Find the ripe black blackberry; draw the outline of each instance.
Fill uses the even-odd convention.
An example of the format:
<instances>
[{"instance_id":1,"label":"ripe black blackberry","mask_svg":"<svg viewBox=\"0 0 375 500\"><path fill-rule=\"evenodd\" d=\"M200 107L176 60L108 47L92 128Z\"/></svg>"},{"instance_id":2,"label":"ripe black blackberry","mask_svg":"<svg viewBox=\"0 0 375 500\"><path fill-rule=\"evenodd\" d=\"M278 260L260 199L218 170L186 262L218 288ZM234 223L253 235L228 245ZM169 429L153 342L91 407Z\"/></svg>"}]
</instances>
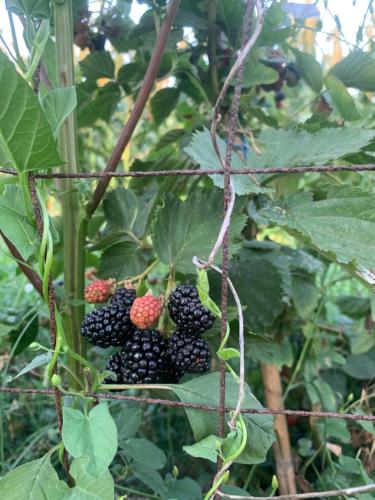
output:
<instances>
[{"instance_id":1,"label":"ripe black blackberry","mask_svg":"<svg viewBox=\"0 0 375 500\"><path fill-rule=\"evenodd\" d=\"M119 384L123 383L122 374L122 366L124 362L123 359L123 352L119 352L114 354L107 360L106 369L107 370L114 373L116 376L116 380L109 377L105 378L103 382L105 384Z\"/></svg>"},{"instance_id":2,"label":"ripe black blackberry","mask_svg":"<svg viewBox=\"0 0 375 500\"><path fill-rule=\"evenodd\" d=\"M177 367L189 373L202 373L207 372L210 368L211 355L208 343L200 336L193 337L187 333L181 330L177 330L173 334L168 343L168 353L173 364Z\"/></svg>"},{"instance_id":3,"label":"ripe black blackberry","mask_svg":"<svg viewBox=\"0 0 375 500\"><path fill-rule=\"evenodd\" d=\"M129 308L129 312L132 305L136 297L136 292L134 289L124 288L119 288L116 292L112 297L110 303L120 303L124 306L128 306Z\"/></svg>"},{"instance_id":4,"label":"ripe black blackberry","mask_svg":"<svg viewBox=\"0 0 375 500\"><path fill-rule=\"evenodd\" d=\"M135 330L131 339L126 342L123 352L122 376L124 384L136 384L161 382L164 378L166 372L167 352L167 341L162 337L158 331L149 329L147 330Z\"/></svg>"},{"instance_id":5,"label":"ripe black blackberry","mask_svg":"<svg viewBox=\"0 0 375 500\"><path fill-rule=\"evenodd\" d=\"M185 372L182 368L177 367L168 357L164 375L162 381L164 383L168 383L177 384L181 379L184 376Z\"/></svg>"},{"instance_id":6,"label":"ripe black blackberry","mask_svg":"<svg viewBox=\"0 0 375 500\"><path fill-rule=\"evenodd\" d=\"M204 332L212 327L215 320L215 318L211 312L203 306L200 300L198 292L194 285L178 285L169 298L168 307L170 315L173 321L179 326L181 330L188 334L193 335Z\"/></svg>"},{"instance_id":7,"label":"ripe black blackberry","mask_svg":"<svg viewBox=\"0 0 375 500\"><path fill-rule=\"evenodd\" d=\"M85 337L94 345L105 348L111 346L123 346L132 334L135 328L132 324L129 317L131 306L124 305L120 302L112 302L107 306L97 309L85 316L81 328L81 334Z\"/></svg>"}]
</instances>

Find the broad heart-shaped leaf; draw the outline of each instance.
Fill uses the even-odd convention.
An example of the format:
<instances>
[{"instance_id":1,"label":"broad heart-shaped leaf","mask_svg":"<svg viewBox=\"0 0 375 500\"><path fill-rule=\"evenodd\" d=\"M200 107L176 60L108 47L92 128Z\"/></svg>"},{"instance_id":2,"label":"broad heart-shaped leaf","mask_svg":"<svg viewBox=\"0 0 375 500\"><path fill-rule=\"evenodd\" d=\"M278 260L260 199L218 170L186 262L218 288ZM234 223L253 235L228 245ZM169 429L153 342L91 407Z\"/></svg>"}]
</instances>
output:
<instances>
[{"instance_id":1,"label":"broad heart-shaped leaf","mask_svg":"<svg viewBox=\"0 0 375 500\"><path fill-rule=\"evenodd\" d=\"M360 118L360 115L357 110L355 102L347 90L344 84L337 78L331 74L328 74L325 79L325 84L328 90L332 100L335 106L340 114L345 120L350 121L356 120Z\"/></svg>"},{"instance_id":2,"label":"broad heart-shaped leaf","mask_svg":"<svg viewBox=\"0 0 375 500\"><path fill-rule=\"evenodd\" d=\"M85 415L79 410L64 406L64 416L62 434L64 444L68 452L75 458L88 457L87 471L90 475L97 477L101 475L111 463L115 455L117 448L117 431L116 426L110 414L106 403L102 402L91 410L88 416Z\"/></svg>"},{"instance_id":3,"label":"broad heart-shaped leaf","mask_svg":"<svg viewBox=\"0 0 375 500\"><path fill-rule=\"evenodd\" d=\"M356 152L367 145L375 136L375 130L355 128L324 128L315 133L299 130L266 129L262 131L256 142L262 154L258 155L250 149L248 156L247 164L254 168L281 167L316 164L325 164L329 161L338 159L350 153Z\"/></svg>"},{"instance_id":4,"label":"broad heart-shaped leaf","mask_svg":"<svg viewBox=\"0 0 375 500\"><path fill-rule=\"evenodd\" d=\"M26 261L36 250L38 240L39 240L36 229L28 220L23 211L23 203L20 190L17 186L7 185L4 194L0 196L0 230L15 246Z\"/></svg>"},{"instance_id":5,"label":"broad heart-shaped leaf","mask_svg":"<svg viewBox=\"0 0 375 500\"><path fill-rule=\"evenodd\" d=\"M110 79L114 78L114 72L115 68L113 60L109 51L96 51L91 53L83 59L80 63L81 70L85 77L90 80L96 80L103 77L110 78Z\"/></svg>"},{"instance_id":6,"label":"broad heart-shaped leaf","mask_svg":"<svg viewBox=\"0 0 375 500\"><path fill-rule=\"evenodd\" d=\"M27 170L33 171L39 169L49 168L63 163L58 154L51 130L36 96L31 88L19 74L4 54L0 50L0 166L16 168L20 172Z\"/></svg>"},{"instance_id":7,"label":"broad heart-shaped leaf","mask_svg":"<svg viewBox=\"0 0 375 500\"><path fill-rule=\"evenodd\" d=\"M298 71L301 76L310 87L317 93L319 93L322 87L323 83L323 72L321 67L314 57L307 53L305 53L293 48L292 50L294 55L296 59L296 67Z\"/></svg>"},{"instance_id":8,"label":"broad heart-shaped leaf","mask_svg":"<svg viewBox=\"0 0 375 500\"><path fill-rule=\"evenodd\" d=\"M270 326L276 318L282 311L285 306L284 299L283 280L283 276L278 267L265 257L256 254L246 249L240 251L239 255L230 262L230 276L235 286L240 298L242 306L247 306L243 312L245 323L251 330L263 332L266 328Z\"/></svg>"},{"instance_id":9,"label":"broad heart-shaped leaf","mask_svg":"<svg viewBox=\"0 0 375 500\"><path fill-rule=\"evenodd\" d=\"M171 87L172 88L165 88L158 91L151 99L151 111L153 116L156 123L159 124L165 120L175 108L177 104L179 97L180 92L179 89Z\"/></svg>"},{"instance_id":10,"label":"broad heart-shaped leaf","mask_svg":"<svg viewBox=\"0 0 375 500\"><path fill-rule=\"evenodd\" d=\"M259 211L259 215L280 226L302 239L324 253L335 257L337 261L344 264L355 263L370 269L375 268L375 256L374 252L375 240L375 194L359 190L359 189L343 188L331 188L326 200L313 201L311 195L307 193L296 194L284 201L267 202Z\"/></svg>"},{"instance_id":11,"label":"broad heart-shaped leaf","mask_svg":"<svg viewBox=\"0 0 375 500\"><path fill-rule=\"evenodd\" d=\"M363 51L359 50L351 53L331 68L330 73L343 82L345 86L356 88L363 91L368 91L370 92L375 91L375 59Z\"/></svg>"},{"instance_id":12,"label":"broad heart-shaped leaf","mask_svg":"<svg viewBox=\"0 0 375 500\"><path fill-rule=\"evenodd\" d=\"M236 460L235 462L249 464L260 463L265 460L267 453L275 438L273 431L273 420L271 415L260 415L242 414L247 427L248 437L248 441L243 452ZM173 390L181 401L185 402L215 406L219 406L220 380L220 375L217 371L191 380L182 384L171 386ZM193 431L194 437L197 441L217 432L218 420L218 414L215 412L207 412L199 410L194 410L187 408L186 412ZM235 407L237 401L238 391L238 385L230 374L226 374L226 400L225 402L227 407ZM245 396L242 407L250 409L261 409L262 406L252 393L248 385L245 383Z\"/></svg>"},{"instance_id":13,"label":"broad heart-shaped leaf","mask_svg":"<svg viewBox=\"0 0 375 500\"><path fill-rule=\"evenodd\" d=\"M54 136L56 138L59 130L66 117L75 109L77 102L75 87L71 87L57 88L52 90L45 94L41 100L41 104L44 110Z\"/></svg>"},{"instance_id":14,"label":"broad heart-shaped leaf","mask_svg":"<svg viewBox=\"0 0 375 500\"><path fill-rule=\"evenodd\" d=\"M183 447L183 450L190 455L197 458L202 458L207 459L215 463L217 462L218 455L217 450L221 445L223 440L215 435L209 435L198 442L191 445L187 445Z\"/></svg>"},{"instance_id":15,"label":"broad heart-shaped leaf","mask_svg":"<svg viewBox=\"0 0 375 500\"><path fill-rule=\"evenodd\" d=\"M212 144L210 133L205 127L202 131L194 132L190 145L183 150L198 163L202 169L223 169ZM243 195L253 193L260 193L268 191L270 189L263 188L259 185L248 175L236 175L232 177L233 184L237 195ZM233 152L231 166L233 170L241 168L245 168L247 164L240 158L236 152ZM224 187L223 175L209 175L215 185L220 188ZM217 136L217 140L222 157L225 159L226 143Z\"/></svg>"},{"instance_id":16,"label":"broad heart-shaped leaf","mask_svg":"<svg viewBox=\"0 0 375 500\"><path fill-rule=\"evenodd\" d=\"M89 462L87 458L75 458L72 463L70 469L70 473L75 480L76 485L73 489L69 490L69 494L63 500L113 500L114 496L114 481L108 469L105 469L98 477L94 477L88 472L89 466ZM55 496L50 496L51 500L55 500Z\"/></svg>"},{"instance_id":17,"label":"broad heart-shaped leaf","mask_svg":"<svg viewBox=\"0 0 375 500\"><path fill-rule=\"evenodd\" d=\"M179 271L187 273L193 271L192 256L200 256L203 260L207 258L216 240L222 222L223 200L221 191L213 189L203 192L197 191L189 195L185 203L171 195L167 195L163 206L159 207L156 212L156 219L153 226L153 241L156 254L163 263L174 267ZM232 217L230 232L230 252L232 253L237 249L232 243L239 237L245 222L246 217L238 212L243 202L239 201Z\"/></svg>"},{"instance_id":18,"label":"broad heart-shaped leaf","mask_svg":"<svg viewBox=\"0 0 375 500\"><path fill-rule=\"evenodd\" d=\"M7 8L19 16L25 16L28 18L46 18L50 17L50 13L49 0L6 0Z\"/></svg>"},{"instance_id":19,"label":"broad heart-shaped leaf","mask_svg":"<svg viewBox=\"0 0 375 500\"><path fill-rule=\"evenodd\" d=\"M137 461L141 463L146 467L153 469L161 469L165 466L166 462L166 457L163 451L159 448L153 443L149 440L144 438L130 438L124 443L122 447L126 455Z\"/></svg>"},{"instance_id":20,"label":"broad heart-shaped leaf","mask_svg":"<svg viewBox=\"0 0 375 500\"><path fill-rule=\"evenodd\" d=\"M50 452L40 459L26 463L8 472L0 481L0 498L8 500L35 500L39 499L68 500L70 489L63 481L60 481L55 470L52 466L50 460Z\"/></svg>"}]
</instances>

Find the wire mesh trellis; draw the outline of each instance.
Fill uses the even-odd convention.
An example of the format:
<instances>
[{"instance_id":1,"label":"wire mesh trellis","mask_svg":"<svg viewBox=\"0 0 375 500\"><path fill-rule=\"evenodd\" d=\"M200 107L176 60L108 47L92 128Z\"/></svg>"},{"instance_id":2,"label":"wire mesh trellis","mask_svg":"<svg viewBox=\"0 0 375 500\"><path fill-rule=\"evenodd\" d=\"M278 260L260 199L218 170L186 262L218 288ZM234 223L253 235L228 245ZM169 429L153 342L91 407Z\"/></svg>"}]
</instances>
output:
<instances>
[{"instance_id":1,"label":"wire mesh trellis","mask_svg":"<svg viewBox=\"0 0 375 500\"><path fill-rule=\"evenodd\" d=\"M38 173L29 175L29 185L38 234L42 236L44 229L42 214L35 183L39 180L68 178L79 179L105 179L109 182L111 178L132 177L204 176L215 174L224 176L223 199L224 197L223 219L227 218L231 197L231 175L281 174L338 172L343 171L370 172L375 170L375 164L351 165L319 165L299 167L279 167L231 169L231 155L235 138L235 128L237 119L241 89L241 69L247 55L252 47L251 43L257 29L261 29L263 12L259 2L255 2L257 6L259 22L256 26L251 37L249 36L251 15L254 7L254 1L248 0L247 13L244 22L241 51L224 85L215 107L212 134L212 139L215 147L216 128L219 118L219 106L233 78L237 74L237 81L230 113L231 117L226 156L223 160L216 146L216 148L223 169L173 170L116 172L112 170L101 172L61 173ZM225 437L225 416L236 408L226 406L225 375L225 362L221 360L220 371L220 398L218 406L198 404L172 400L147 397L99 392L81 392L83 396L101 400L111 400L161 405L198 411L217 412L219 416L219 437ZM342 419L350 421L375 421L375 416L349 413L276 409L269 408L257 409L240 408L240 413L251 414L293 415L303 417ZM221 317L221 337L225 336L227 312L228 278L228 230L230 217L228 217L228 226L224 228L220 246L223 251L221 270L222 288ZM61 432L63 423L62 418L61 398L66 395L57 387L50 389L35 389L20 387L0 387L0 393L54 396L55 400L58 428ZM375 485L366 485L361 487L325 492L316 492L309 494L281 495L273 498L284 500L296 498L314 498L353 494L375 490ZM56 319L55 314L57 303L51 275L48 285L48 301L50 320L51 350L56 348ZM237 499L246 497L223 494L218 487L214 492L221 497ZM17 171L7 168L0 168L0 173L11 175L18 175ZM66 453L64 461L68 471ZM209 260L206 267L212 267ZM129 133L134 132L135 124ZM219 463L219 473L222 464Z\"/></svg>"}]
</instances>

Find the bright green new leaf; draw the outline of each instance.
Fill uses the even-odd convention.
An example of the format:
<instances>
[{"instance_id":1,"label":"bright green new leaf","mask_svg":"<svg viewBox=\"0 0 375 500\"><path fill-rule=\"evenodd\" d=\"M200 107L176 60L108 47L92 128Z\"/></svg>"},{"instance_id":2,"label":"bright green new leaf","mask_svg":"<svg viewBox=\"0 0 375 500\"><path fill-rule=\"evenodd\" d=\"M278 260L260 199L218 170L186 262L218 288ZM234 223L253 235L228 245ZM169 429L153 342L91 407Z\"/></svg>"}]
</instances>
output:
<instances>
[{"instance_id":1,"label":"bright green new leaf","mask_svg":"<svg viewBox=\"0 0 375 500\"><path fill-rule=\"evenodd\" d=\"M190 455L196 458L201 458L209 460L212 462L216 463L218 456L218 451L220 451L221 443L224 441L216 435L212 434L195 443L192 445L187 445L183 447L183 450Z\"/></svg>"},{"instance_id":2,"label":"bright green new leaf","mask_svg":"<svg viewBox=\"0 0 375 500\"><path fill-rule=\"evenodd\" d=\"M19 74L4 54L0 50L0 166L15 168L20 172L27 170L33 170L49 168L63 164L59 157L50 127L36 96L31 88Z\"/></svg>"},{"instance_id":3,"label":"bright green new leaf","mask_svg":"<svg viewBox=\"0 0 375 500\"><path fill-rule=\"evenodd\" d=\"M42 97L41 104L44 110L54 136L56 138L59 130L62 124L69 114L75 109L77 102L75 87L66 87L62 88L57 88L50 91Z\"/></svg>"},{"instance_id":4,"label":"bright green new leaf","mask_svg":"<svg viewBox=\"0 0 375 500\"><path fill-rule=\"evenodd\" d=\"M351 53L330 69L330 74L341 80L346 87L352 87L364 91L372 92L375 91L375 59L370 55L360 50L358 50Z\"/></svg>"},{"instance_id":5,"label":"bright green new leaf","mask_svg":"<svg viewBox=\"0 0 375 500\"><path fill-rule=\"evenodd\" d=\"M62 434L64 444L69 454L76 458L84 457L88 457L87 471L90 475L97 477L101 475L111 463L116 453L117 447L117 431L116 426L109 412L107 403L102 402L91 410L88 416L84 415L80 410L75 409L65 406L63 412L64 416Z\"/></svg>"},{"instance_id":6,"label":"bright green new leaf","mask_svg":"<svg viewBox=\"0 0 375 500\"><path fill-rule=\"evenodd\" d=\"M273 418L269 415L258 415L244 414L243 417L247 429L248 439L246 446L243 452L235 461L244 464L260 463L264 461L269 448L274 440L273 425ZM220 377L218 372L213 372L188 381L182 384L172 386L173 390L182 402L219 406L220 381ZM199 441L208 436L213 435L217 432L218 416L216 412L208 412L197 410L192 410L187 407L186 411L195 439ZM238 385L231 375L227 373L226 378L226 407L235 407L237 401L238 391ZM245 408L262 408L262 406L252 393L248 385L245 383L245 396L242 407Z\"/></svg>"},{"instance_id":7,"label":"bright green new leaf","mask_svg":"<svg viewBox=\"0 0 375 500\"><path fill-rule=\"evenodd\" d=\"M375 262L374 248L375 242L375 195L369 192L344 187L330 190L327 199L317 201L313 201L311 195L307 193L297 194L283 201L269 202L260 209L259 214L271 222L284 228L304 241L309 243L319 250L336 258L338 262L346 264L355 263L367 268L375 268Z\"/></svg>"},{"instance_id":8,"label":"bright green new leaf","mask_svg":"<svg viewBox=\"0 0 375 500\"><path fill-rule=\"evenodd\" d=\"M222 360L227 361L236 357L240 357L240 353L237 349L233 348L222 348L217 352L217 356Z\"/></svg>"},{"instance_id":9,"label":"bright green new leaf","mask_svg":"<svg viewBox=\"0 0 375 500\"><path fill-rule=\"evenodd\" d=\"M317 93L319 93L322 87L323 83L323 74L322 69L320 65L313 56L307 53L302 52L297 49L292 49L296 59L296 66L297 70L301 76L310 87Z\"/></svg>"},{"instance_id":10,"label":"bright green new leaf","mask_svg":"<svg viewBox=\"0 0 375 500\"><path fill-rule=\"evenodd\" d=\"M153 241L156 254L163 263L176 267L179 272L192 272L194 268L192 261L192 256L197 256L203 259L207 259L216 240L221 225L223 208L222 193L217 190L208 190L210 191L192 193L184 203L172 195L167 195L163 206L159 207L156 212L156 219L153 226ZM239 202L233 214L230 232L230 250L233 255L237 248L236 242L245 223L246 217L239 213L243 202Z\"/></svg>"},{"instance_id":11,"label":"bright green new leaf","mask_svg":"<svg viewBox=\"0 0 375 500\"><path fill-rule=\"evenodd\" d=\"M325 79L325 84L328 90L334 104L340 114L345 120L350 121L356 120L360 118L360 115L356 107L355 102L347 90L344 84L337 78L329 73Z\"/></svg>"}]
</instances>

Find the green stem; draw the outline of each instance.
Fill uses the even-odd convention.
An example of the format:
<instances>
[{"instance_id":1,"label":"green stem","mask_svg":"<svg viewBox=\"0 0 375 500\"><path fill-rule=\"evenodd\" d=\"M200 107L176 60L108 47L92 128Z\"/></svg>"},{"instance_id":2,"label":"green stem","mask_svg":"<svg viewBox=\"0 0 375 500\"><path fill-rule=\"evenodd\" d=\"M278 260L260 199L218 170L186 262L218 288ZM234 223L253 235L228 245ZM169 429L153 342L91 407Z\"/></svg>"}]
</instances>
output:
<instances>
[{"instance_id":1,"label":"green stem","mask_svg":"<svg viewBox=\"0 0 375 500\"><path fill-rule=\"evenodd\" d=\"M80 223L80 203L78 191L75 187L73 178L61 180L63 219L63 233L64 247L63 251L64 265L64 283L67 306L63 316L64 327L68 346L76 353L85 356L85 351L80 332L80 326L83 318L84 308L71 305L71 300L82 300L83 294L83 281L84 255L83 243L85 236L85 222ZM59 84L62 87L74 85L73 40L72 0L55 2L55 26L56 50ZM60 154L66 163L62 166L62 173L78 173L77 128L76 116L74 112L67 117L60 130L58 139ZM69 368L80 378L81 365L76 359L69 357L68 362ZM77 382L71 377L70 383L74 388Z\"/></svg>"}]
</instances>

